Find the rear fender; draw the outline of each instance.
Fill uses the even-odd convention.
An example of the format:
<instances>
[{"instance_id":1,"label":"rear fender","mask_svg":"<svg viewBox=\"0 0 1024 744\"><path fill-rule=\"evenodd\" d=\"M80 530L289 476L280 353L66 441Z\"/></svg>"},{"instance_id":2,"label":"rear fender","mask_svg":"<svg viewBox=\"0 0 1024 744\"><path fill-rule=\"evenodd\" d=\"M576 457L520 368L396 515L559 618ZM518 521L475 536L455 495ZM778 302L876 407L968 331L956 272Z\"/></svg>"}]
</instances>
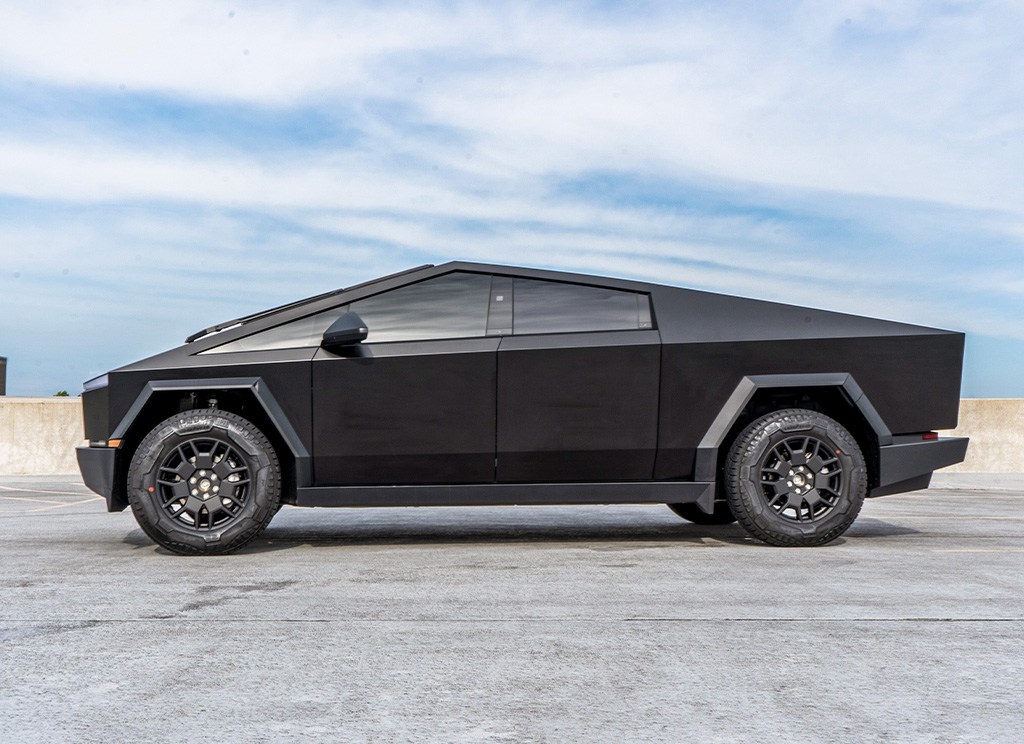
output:
<instances>
[{"instance_id":1,"label":"rear fender","mask_svg":"<svg viewBox=\"0 0 1024 744\"><path fill-rule=\"evenodd\" d=\"M734 425L758 390L765 389L798 389L831 387L842 390L863 417L874 433L881 448L893 443L892 434L871 403L851 375L847 373L812 373L808 374L781 374L746 376L738 384L703 437L698 447L695 464L694 481L716 480L720 451Z\"/></svg>"}]
</instances>

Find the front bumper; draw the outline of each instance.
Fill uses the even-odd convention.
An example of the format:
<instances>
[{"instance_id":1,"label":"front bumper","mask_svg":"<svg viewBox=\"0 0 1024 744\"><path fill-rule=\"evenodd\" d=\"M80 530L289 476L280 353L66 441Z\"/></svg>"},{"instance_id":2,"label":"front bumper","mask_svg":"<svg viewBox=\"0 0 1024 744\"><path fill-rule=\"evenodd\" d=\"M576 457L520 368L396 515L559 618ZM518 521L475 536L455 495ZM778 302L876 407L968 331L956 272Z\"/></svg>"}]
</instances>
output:
<instances>
[{"instance_id":1,"label":"front bumper","mask_svg":"<svg viewBox=\"0 0 1024 744\"><path fill-rule=\"evenodd\" d=\"M91 490L105 498L108 511L113 512L122 511L126 506L114 499L115 458L117 450L112 448L81 446L76 448L79 466L85 485Z\"/></svg>"},{"instance_id":2,"label":"front bumper","mask_svg":"<svg viewBox=\"0 0 1024 744\"><path fill-rule=\"evenodd\" d=\"M869 494L869 498L927 488L934 470L961 462L965 459L969 438L943 438L932 440L922 440L915 437L897 437L895 443L879 448L879 484Z\"/></svg>"}]
</instances>

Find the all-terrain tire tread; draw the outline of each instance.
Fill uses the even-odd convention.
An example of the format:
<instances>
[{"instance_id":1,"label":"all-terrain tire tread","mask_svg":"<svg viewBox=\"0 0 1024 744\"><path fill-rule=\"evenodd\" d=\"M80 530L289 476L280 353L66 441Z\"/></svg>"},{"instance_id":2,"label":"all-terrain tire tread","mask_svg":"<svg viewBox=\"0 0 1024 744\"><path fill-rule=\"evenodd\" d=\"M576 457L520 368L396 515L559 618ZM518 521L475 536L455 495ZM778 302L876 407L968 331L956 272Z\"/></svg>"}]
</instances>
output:
<instances>
[{"instance_id":1,"label":"all-terrain tire tread","mask_svg":"<svg viewBox=\"0 0 1024 744\"><path fill-rule=\"evenodd\" d=\"M764 415L749 426L735 440L726 457L724 471L728 503L738 523L751 535L771 545L782 547L813 547L827 544L845 533L858 515L866 493L867 474L863 456L858 443L844 427L833 419L823 414L805 409L785 409ZM847 487L851 492L845 518L831 529L813 536L798 537L767 528L755 519L755 515L737 491L741 478L741 469L749 462L762 440L777 430L773 425L787 426L792 424L801 425L812 421L817 424L825 424L831 437L855 462L854 472L849 473L850 482Z\"/></svg>"},{"instance_id":2,"label":"all-terrain tire tread","mask_svg":"<svg viewBox=\"0 0 1024 744\"><path fill-rule=\"evenodd\" d=\"M128 473L128 499L134 516L139 526L147 536L160 545L177 554L190 556L209 555L221 555L235 551L254 540L269 523L280 507L281 487L281 468L274 448L260 429L246 419L234 413L217 409L199 409L169 417L152 429L141 442L134 455ZM171 426L177 431L211 416L232 422L241 428L269 458L267 491L269 496L268 503L258 504L255 514L255 526L230 540L201 548L175 540L164 534L151 523L141 500L145 497L138 486L143 474L136 471L142 458L162 439L167 427Z\"/></svg>"}]
</instances>

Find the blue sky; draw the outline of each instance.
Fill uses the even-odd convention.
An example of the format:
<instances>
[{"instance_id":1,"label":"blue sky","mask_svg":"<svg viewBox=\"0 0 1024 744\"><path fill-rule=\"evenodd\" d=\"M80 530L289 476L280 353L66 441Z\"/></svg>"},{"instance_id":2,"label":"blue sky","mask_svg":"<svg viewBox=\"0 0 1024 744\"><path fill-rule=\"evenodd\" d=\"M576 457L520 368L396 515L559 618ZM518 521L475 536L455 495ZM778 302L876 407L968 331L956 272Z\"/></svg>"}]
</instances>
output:
<instances>
[{"instance_id":1,"label":"blue sky","mask_svg":"<svg viewBox=\"0 0 1024 744\"><path fill-rule=\"evenodd\" d=\"M963 330L969 333L963 393L972 397L1024 397L1024 7L1015 2L871 2L429 3L229 2L119 3L0 3L0 356L8 356L8 394L78 393L85 378L180 343L187 334L219 321L421 263L459 258L610 274Z\"/></svg>"}]
</instances>

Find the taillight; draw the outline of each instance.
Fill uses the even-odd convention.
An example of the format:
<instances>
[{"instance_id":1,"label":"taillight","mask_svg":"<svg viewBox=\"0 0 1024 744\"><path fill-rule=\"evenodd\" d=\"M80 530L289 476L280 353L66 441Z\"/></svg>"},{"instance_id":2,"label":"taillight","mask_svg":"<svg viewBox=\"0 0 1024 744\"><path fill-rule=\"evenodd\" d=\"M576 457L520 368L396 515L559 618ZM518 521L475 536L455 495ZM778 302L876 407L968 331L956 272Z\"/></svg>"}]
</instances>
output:
<instances>
[{"instance_id":1,"label":"taillight","mask_svg":"<svg viewBox=\"0 0 1024 744\"><path fill-rule=\"evenodd\" d=\"M937 432L929 432L922 435L922 440L936 440L940 437Z\"/></svg>"}]
</instances>

